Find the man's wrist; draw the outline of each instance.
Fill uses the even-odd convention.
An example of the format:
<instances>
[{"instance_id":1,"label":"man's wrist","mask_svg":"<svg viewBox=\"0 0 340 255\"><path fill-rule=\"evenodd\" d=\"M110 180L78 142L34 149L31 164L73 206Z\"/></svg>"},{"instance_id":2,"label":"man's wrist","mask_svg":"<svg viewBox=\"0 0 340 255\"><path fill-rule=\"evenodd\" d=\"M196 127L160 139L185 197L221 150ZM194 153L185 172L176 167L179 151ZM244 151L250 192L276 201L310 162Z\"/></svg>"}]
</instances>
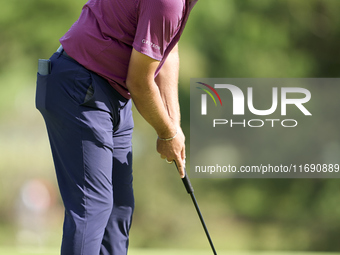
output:
<instances>
[{"instance_id":1,"label":"man's wrist","mask_svg":"<svg viewBox=\"0 0 340 255\"><path fill-rule=\"evenodd\" d=\"M164 135L158 135L158 139L162 141L170 141L174 139L178 134L179 132L179 128L176 128L175 134L173 131L173 135L169 136L171 135L168 136Z\"/></svg>"}]
</instances>

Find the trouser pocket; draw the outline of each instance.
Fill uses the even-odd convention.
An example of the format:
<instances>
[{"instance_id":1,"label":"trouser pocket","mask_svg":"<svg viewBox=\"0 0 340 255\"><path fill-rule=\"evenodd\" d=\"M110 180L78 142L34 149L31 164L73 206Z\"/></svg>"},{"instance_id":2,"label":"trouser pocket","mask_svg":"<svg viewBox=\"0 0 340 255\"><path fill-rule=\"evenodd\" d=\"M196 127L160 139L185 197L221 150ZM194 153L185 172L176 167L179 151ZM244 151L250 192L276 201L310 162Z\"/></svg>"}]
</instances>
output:
<instances>
[{"instance_id":1,"label":"trouser pocket","mask_svg":"<svg viewBox=\"0 0 340 255\"><path fill-rule=\"evenodd\" d=\"M74 81L74 85L73 89L72 96L79 105L84 105L94 97L95 90L93 85L91 72L84 68L81 68L78 72L76 76Z\"/></svg>"},{"instance_id":2,"label":"trouser pocket","mask_svg":"<svg viewBox=\"0 0 340 255\"><path fill-rule=\"evenodd\" d=\"M36 92L36 96L35 100L36 108L41 112L45 110L46 108L46 94L48 75L41 75L38 73L37 73Z\"/></svg>"}]
</instances>

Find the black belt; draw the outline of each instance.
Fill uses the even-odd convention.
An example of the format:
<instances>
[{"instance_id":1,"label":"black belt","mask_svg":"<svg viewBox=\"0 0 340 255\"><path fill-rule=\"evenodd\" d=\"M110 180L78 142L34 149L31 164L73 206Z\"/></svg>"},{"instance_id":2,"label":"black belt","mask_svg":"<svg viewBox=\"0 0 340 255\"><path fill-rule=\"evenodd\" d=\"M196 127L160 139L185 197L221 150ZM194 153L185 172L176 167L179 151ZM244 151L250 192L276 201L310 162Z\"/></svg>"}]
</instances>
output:
<instances>
[{"instance_id":1,"label":"black belt","mask_svg":"<svg viewBox=\"0 0 340 255\"><path fill-rule=\"evenodd\" d=\"M74 59L68 55L65 51L61 45L57 50L57 53L60 53L65 56L71 59Z\"/></svg>"}]
</instances>

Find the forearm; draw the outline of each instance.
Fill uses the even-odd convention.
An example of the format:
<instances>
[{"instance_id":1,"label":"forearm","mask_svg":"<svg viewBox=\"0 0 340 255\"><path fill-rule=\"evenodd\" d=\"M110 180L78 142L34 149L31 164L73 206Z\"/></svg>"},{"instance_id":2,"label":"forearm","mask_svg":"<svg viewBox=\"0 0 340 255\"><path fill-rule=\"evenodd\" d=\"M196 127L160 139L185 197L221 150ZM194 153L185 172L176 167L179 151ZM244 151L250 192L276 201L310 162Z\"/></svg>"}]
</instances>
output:
<instances>
[{"instance_id":1,"label":"forearm","mask_svg":"<svg viewBox=\"0 0 340 255\"><path fill-rule=\"evenodd\" d=\"M157 139L157 151L161 154L161 158L165 158L169 161L175 161L177 165L182 179L185 175L184 167L185 155L185 138L183 132L179 127L180 123L180 119L177 86L178 74L178 55L171 53L165 64L163 71L159 75L156 81L154 75L159 63L159 62L133 49L131 56L130 61L126 84L137 109L143 117L156 131L160 138L172 138L168 140Z\"/></svg>"},{"instance_id":2,"label":"forearm","mask_svg":"<svg viewBox=\"0 0 340 255\"><path fill-rule=\"evenodd\" d=\"M166 61L160 71L155 80L159 88L161 97L165 108L168 114L172 121L176 126L180 126L180 108L178 98L178 85L179 63L178 46L176 46L169 55Z\"/></svg>"},{"instance_id":3,"label":"forearm","mask_svg":"<svg viewBox=\"0 0 340 255\"><path fill-rule=\"evenodd\" d=\"M166 138L174 136L176 132L176 127L171 120L161 97L160 89L155 82L154 74L160 61L156 61L134 50L133 50L130 61L130 66L126 83L132 98L137 109L143 117L156 131L159 137Z\"/></svg>"},{"instance_id":4,"label":"forearm","mask_svg":"<svg viewBox=\"0 0 340 255\"><path fill-rule=\"evenodd\" d=\"M176 133L176 128L165 107L162 100L160 91L158 85L153 81L149 81L139 85L131 86L130 91L131 96L137 109L144 119L154 128L160 138L168 138L174 136Z\"/></svg>"}]
</instances>

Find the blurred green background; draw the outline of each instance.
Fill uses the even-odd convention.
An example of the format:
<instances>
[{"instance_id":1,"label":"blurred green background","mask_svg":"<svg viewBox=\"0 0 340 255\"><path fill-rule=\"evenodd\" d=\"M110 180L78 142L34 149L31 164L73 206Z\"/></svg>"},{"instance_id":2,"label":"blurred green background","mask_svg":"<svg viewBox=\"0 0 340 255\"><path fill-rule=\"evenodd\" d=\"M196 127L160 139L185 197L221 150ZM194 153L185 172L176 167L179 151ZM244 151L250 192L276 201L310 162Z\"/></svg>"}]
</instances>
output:
<instances>
[{"instance_id":1,"label":"blurred green background","mask_svg":"<svg viewBox=\"0 0 340 255\"><path fill-rule=\"evenodd\" d=\"M59 46L58 40L79 16L81 8L85 1L53 0L0 0L0 89L0 247L27 247L34 250L51 248L58 252L61 236L63 209L57 189L52 161L44 123L34 104L37 58L48 58ZM181 64L180 77L180 96L183 128L189 138L189 88L190 78L209 77L279 77L338 77L340 62L340 0L200 0L193 11L180 43ZM340 251L340 184L336 179L192 179L195 193L217 250L286 251ZM185 191L173 165L166 164L155 151L156 134L135 110L134 155L134 184L136 203L130 243L132 248L185 249L210 249L189 196ZM327 135L334 138L333 151L339 151L340 146L336 127ZM338 107L336 95L328 95L335 100L334 107ZM268 152L268 157L273 157L276 151Z\"/></svg>"}]
</instances>

